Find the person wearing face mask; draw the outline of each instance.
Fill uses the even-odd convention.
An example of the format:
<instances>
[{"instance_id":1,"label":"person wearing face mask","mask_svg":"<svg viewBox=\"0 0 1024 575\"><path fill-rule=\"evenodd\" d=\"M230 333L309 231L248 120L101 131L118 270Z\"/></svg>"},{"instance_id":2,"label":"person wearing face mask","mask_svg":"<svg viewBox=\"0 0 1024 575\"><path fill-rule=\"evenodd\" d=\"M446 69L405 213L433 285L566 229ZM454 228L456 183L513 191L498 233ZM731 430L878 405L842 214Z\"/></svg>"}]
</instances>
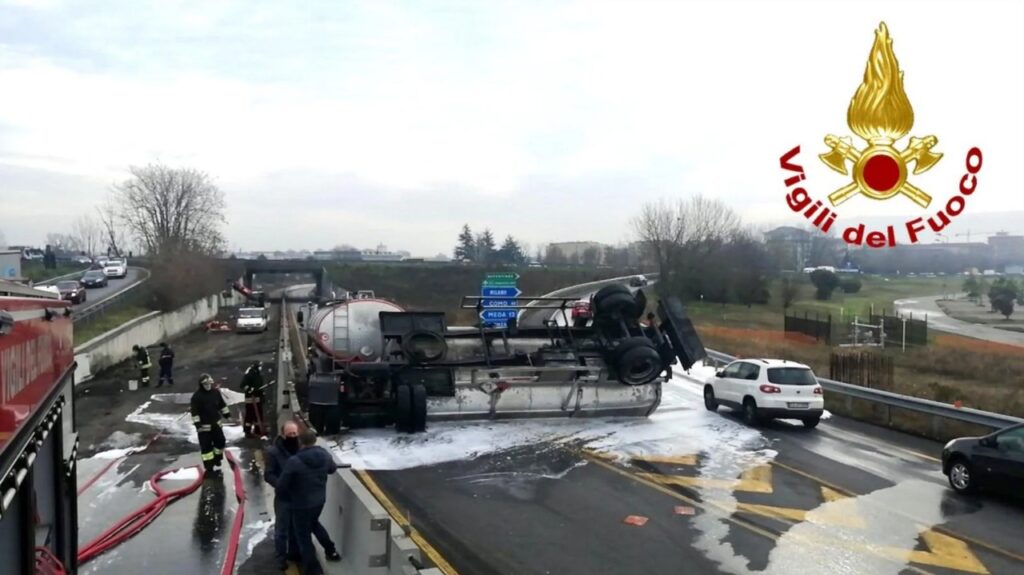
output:
<instances>
[{"instance_id":1,"label":"person wearing face mask","mask_svg":"<svg viewBox=\"0 0 1024 575\"><path fill-rule=\"evenodd\" d=\"M275 514L274 545L279 568L283 571L288 570L288 559L300 562L300 553L297 539L291 525L291 508L288 494L283 490L277 489L279 480L288 460L300 451L299 435L300 431L299 425L294 421L287 421L281 428L280 433L272 445L267 451L264 475L265 481L275 488L274 508ZM325 528L318 521L313 525L312 532L324 550L326 558L330 561L340 561L341 557Z\"/></svg>"},{"instance_id":2,"label":"person wearing face mask","mask_svg":"<svg viewBox=\"0 0 1024 575\"><path fill-rule=\"evenodd\" d=\"M197 429L203 464L208 476L212 477L220 475L221 471L220 467L223 457L223 451L226 441L221 425L221 420L230 418L230 411L219 389L214 388L214 379L208 374L203 373L199 381L199 388L191 397L190 407L193 423Z\"/></svg>"}]
</instances>

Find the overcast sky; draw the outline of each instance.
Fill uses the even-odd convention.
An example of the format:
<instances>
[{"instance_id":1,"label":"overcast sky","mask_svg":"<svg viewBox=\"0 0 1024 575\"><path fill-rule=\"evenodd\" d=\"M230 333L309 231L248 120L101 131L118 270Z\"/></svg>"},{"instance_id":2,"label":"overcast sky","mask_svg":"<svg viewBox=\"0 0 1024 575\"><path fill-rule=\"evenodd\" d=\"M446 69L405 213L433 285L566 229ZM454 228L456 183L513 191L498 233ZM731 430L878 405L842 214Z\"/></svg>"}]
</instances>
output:
<instances>
[{"instance_id":1,"label":"overcast sky","mask_svg":"<svg viewBox=\"0 0 1024 575\"><path fill-rule=\"evenodd\" d=\"M593 240L612 243L630 238L628 220L644 201L703 193L724 199L753 224L801 223L786 208L778 156L799 143L811 195L822 197L849 181L817 161L826 132L847 136L847 105L860 82L878 22L887 21L915 115L912 136L937 135L944 158L930 171L910 180L937 199L927 211L901 197L883 203L855 197L838 211L844 224L861 217L932 214L956 191L967 149L980 146L985 162L964 215L998 214L1024 232L1024 1L752 2L528 1L408 2L71 2L0 2L0 229L11 244L44 242L46 232L64 231L77 214L90 212L130 165L157 161L207 170L226 194L229 244L244 250L328 247L343 243L369 248L379 243L427 256L450 251L462 223L516 236L534 245L550 241Z\"/></svg>"}]
</instances>

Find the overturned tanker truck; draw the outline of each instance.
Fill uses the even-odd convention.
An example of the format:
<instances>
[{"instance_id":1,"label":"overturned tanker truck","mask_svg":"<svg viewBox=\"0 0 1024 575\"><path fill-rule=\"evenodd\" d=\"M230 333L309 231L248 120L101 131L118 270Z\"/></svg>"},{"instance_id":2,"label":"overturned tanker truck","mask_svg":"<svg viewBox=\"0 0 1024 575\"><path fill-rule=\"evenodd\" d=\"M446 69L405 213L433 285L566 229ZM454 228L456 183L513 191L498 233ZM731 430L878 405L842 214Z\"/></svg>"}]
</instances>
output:
<instances>
[{"instance_id":1,"label":"overturned tanker truck","mask_svg":"<svg viewBox=\"0 0 1024 575\"><path fill-rule=\"evenodd\" d=\"M706 356L704 348L679 299L672 297L660 300L655 313L644 314L648 301L643 291L633 292L623 284L607 285L592 296L593 323L575 327L565 314L579 298L515 297L520 322L524 313L547 315L538 326L521 327L512 319L507 328L447 327L444 312L405 311L393 302L380 299L363 299L328 302L313 313L305 325L310 351L309 403L310 421L321 433L336 434L342 426L350 428L394 426L399 432L424 432L428 421L441 420L600 416L648 416L660 405L662 383L672 377L671 366L678 362L685 370ZM464 297L461 308L483 310L482 297Z\"/></svg>"}]
</instances>

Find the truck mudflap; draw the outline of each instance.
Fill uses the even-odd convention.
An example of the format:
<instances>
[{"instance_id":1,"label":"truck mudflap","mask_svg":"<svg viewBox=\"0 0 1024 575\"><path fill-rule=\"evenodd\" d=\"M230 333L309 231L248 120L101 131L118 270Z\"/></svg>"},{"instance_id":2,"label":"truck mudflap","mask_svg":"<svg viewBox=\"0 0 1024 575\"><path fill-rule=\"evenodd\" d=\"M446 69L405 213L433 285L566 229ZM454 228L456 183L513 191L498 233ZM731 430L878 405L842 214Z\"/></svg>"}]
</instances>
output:
<instances>
[{"instance_id":1,"label":"truck mudflap","mask_svg":"<svg viewBox=\"0 0 1024 575\"><path fill-rule=\"evenodd\" d=\"M607 378L607 371L600 367L486 367L457 370L453 396L427 398L427 419L432 421L564 417L577 417L648 416L660 405L662 384L666 377L645 385L627 386L616 380Z\"/></svg>"}]
</instances>

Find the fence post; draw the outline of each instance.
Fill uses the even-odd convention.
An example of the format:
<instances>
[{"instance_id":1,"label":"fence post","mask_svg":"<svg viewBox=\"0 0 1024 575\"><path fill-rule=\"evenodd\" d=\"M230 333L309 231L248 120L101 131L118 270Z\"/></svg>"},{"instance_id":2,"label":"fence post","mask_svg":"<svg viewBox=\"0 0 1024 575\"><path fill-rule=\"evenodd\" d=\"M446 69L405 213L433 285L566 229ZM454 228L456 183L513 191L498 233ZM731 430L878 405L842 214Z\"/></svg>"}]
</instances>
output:
<instances>
[{"instance_id":1,"label":"fence post","mask_svg":"<svg viewBox=\"0 0 1024 575\"><path fill-rule=\"evenodd\" d=\"M902 322L902 352L905 352L906 344L906 333L907 319L903 317Z\"/></svg>"}]
</instances>

